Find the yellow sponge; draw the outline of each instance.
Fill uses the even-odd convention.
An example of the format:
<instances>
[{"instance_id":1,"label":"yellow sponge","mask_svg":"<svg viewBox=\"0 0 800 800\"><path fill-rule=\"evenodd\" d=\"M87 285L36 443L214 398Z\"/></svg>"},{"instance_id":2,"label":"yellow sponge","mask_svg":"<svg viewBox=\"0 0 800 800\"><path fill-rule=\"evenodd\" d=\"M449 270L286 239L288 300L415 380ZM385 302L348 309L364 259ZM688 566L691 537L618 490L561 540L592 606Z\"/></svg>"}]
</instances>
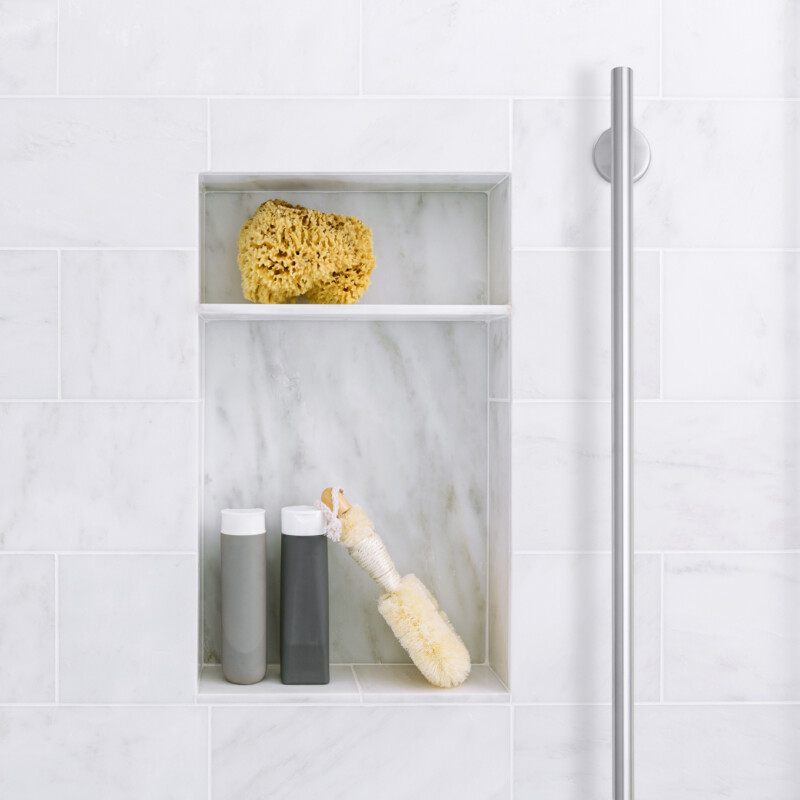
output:
<instances>
[{"instance_id":1,"label":"yellow sponge","mask_svg":"<svg viewBox=\"0 0 800 800\"><path fill-rule=\"evenodd\" d=\"M245 299L259 303L289 303L304 295L311 303L356 303L370 285L369 277L374 267L371 229L356 217L349 217L312 210L275 199L263 203L243 226L238 238L238 261Z\"/></svg>"}]
</instances>

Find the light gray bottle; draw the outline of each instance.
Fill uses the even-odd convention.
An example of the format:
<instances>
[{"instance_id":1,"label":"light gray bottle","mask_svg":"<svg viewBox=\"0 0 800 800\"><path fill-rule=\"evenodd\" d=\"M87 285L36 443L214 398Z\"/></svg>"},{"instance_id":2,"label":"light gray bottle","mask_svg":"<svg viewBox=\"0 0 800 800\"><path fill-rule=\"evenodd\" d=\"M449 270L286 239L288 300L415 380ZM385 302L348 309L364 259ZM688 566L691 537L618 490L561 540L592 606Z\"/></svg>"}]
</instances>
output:
<instances>
[{"instance_id":1,"label":"light gray bottle","mask_svg":"<svg viewBox=\"0 0 800 800\"><path fill-rule=\"evenodd\" d=\"M285 684L329 684L329 610L327 542L324 519L321 511L309 506L291 506L282 508L281 519L281 597L280 620L281 680Z\"/></svg>"},{"instance_id":2,"label":"light gray bottle","mask_svg":"<svg viewBox=\"0 0 800 800\"><path fill-rule=\"evenodd\" d=\"M221 575L222 667L225 680L237 684L254 684L265 678L267 667L267 572L265 509L226 509L221 512Z\"/></svg>"}]
</instances>

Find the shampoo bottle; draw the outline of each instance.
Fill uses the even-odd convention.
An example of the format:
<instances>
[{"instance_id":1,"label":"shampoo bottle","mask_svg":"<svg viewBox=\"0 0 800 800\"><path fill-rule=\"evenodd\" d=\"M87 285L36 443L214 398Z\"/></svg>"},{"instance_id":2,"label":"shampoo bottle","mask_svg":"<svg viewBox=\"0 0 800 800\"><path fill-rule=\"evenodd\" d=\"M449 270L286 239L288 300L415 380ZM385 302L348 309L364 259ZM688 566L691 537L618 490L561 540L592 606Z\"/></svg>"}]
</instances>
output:
<instances>
[{"instance_id":1,"label":"shampoo bottle","mask_svg":"<svg viewBox=\"0 0 800 800\"><path fill-rule=\"evenodd\" d=\"M230 682L238 684L252 684L260 681L265 677L267 666L266 637L267 595L265 509L226 509L221 512L221 569L222 667L224 677Z\"/></svg>"},{"instance_id":2,"label":"shampoo bottle","mask_svg":"<svg viewBox=\"0 0 800 800\"><path fill-rule=\"evenodd\" d=\"M327 539L324 533L325 525L322 512L311 506L291 506L282 508L281 517L280 660L281 664L281 679L284 684L329 684L329 615Z\"/></svg>"}]
</instances>

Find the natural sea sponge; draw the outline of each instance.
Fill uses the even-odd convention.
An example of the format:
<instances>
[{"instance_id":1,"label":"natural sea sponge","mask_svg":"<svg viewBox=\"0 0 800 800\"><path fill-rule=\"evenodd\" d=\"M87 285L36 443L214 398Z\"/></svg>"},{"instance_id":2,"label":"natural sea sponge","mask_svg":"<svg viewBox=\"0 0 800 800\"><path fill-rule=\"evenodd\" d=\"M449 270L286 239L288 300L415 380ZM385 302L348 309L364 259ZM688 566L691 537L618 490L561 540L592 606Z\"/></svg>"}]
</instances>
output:
<instances>
[{"instance_id":1,"label":"natural sea sponge","mask_svg":"<svg viewBox=\"0 0 800 800\"><path fill-rule=\"evenodd\" d=\"M291 303L301 296L313 303L339 304L357 302L368 288L374 264L371 229L357 218L316 211L275 199L263 203L242 227L238 241L238 261L245 298L256 303Z\"/></svg>"}]
</instances>

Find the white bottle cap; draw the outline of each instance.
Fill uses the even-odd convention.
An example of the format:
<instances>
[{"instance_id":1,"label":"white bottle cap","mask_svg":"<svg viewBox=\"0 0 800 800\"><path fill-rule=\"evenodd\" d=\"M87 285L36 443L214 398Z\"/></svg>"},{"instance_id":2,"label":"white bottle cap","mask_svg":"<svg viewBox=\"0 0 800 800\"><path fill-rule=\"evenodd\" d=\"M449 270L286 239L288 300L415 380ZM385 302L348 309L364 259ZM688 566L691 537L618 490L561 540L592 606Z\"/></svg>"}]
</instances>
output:
<instances>
[{"instance_id":1,"label":"white bottle cap","mask_svg":"<svg viewBox=\"0 0 800 800\"><path fill-rule=\"evenodd\" d=\"M265 520L265 510L258 508L248 509L225 509L221 511L221 533L229 535L257 535L266 533Z\"/></svg>"},{"instance_id":2,"label":"white bottle cap","mask_svg":"<svg viewBox=\"0 0 800 800\"><path fill-rule=\"evenodd\" d=\"M293 536L312 536L325 535L325 523L322 511L307 505L285 507L281 508L281 530L283 534Z\"/></svg>"}]
</instances>

